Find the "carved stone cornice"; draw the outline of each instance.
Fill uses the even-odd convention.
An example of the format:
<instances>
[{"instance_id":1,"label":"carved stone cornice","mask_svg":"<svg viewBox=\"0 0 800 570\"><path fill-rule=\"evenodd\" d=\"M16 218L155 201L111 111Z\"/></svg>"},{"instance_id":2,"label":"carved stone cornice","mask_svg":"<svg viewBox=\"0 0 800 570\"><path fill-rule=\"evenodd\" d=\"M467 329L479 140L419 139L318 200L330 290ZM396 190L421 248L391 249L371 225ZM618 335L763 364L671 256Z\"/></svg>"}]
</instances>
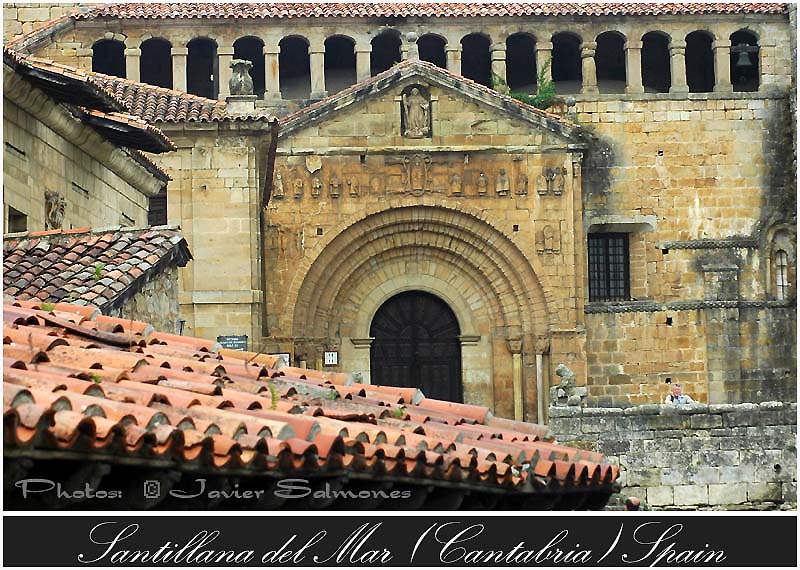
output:
<instances>
[{"instance_id":1,"label":"carved stone cornice","mask_svg":"<svg viewBox=\"0 0 800 570\"><path fill-rule=\"evenodd\" d=\"M157 177L129 155L127 151L110 143L89 126L76 117L64 106L55 102L40 90L32 86L5 66L3 76L4 82L3 91L4 97L24 110L65 139L99 162L142 194L148 198L157 195L164 185L164 181Z\"/></svg>"}]
</instances>

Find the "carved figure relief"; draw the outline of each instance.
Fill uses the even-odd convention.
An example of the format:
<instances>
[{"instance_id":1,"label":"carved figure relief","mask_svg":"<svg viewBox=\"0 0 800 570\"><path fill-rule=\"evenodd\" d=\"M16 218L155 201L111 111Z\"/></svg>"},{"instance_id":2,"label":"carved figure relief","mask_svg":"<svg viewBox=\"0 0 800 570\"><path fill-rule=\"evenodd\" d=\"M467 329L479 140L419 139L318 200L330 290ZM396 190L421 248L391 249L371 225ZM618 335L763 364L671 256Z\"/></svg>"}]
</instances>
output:
<instances>
[{"instance_id":1,"label":"carved figure relief","mask_svg":"<svg viewBox=\"0 0 800 570\"><path fill-rule=\"evenodd\" d=\"M422 138L429 137L431 133L430 101L427 91L423 92L423 88L419 86L412 86L407 91L402 94L402 118L401 122L403 129L403 136L411 138Z\"/></svg>"},{"instance_id":2,"label":"carved figure relief","mask_svg":"<svg viewBox=\"0 0 800 570\"><path fill-rule=\"evenodd\" d=\"M495 188L497 196L508 196L510 191L510 181L508 177L504 168L500 168L495 184Z\"/></svg>"},{"instance_id":3,"label":"carved figure relief","mask_svg":"<svg viewBox=\"0 0 800 570\"><path fill-rule=\"evenodd\" d=\"M450 194L454 196L460 196L462 193L462 180L461 176L457 174L453 174L450 178L449 184L450 186Z\"/></svg>"},{"instance_id":4,"label":"carved figure relief","mask_svg":"<svg viewBox=\"0 0 800 570\"><path fill-rule=\"evenodd\" d=\"M45 190L45 217L46 229L62 229L67 204L65 199L57 191Z\"/></svg>"},{"instance_id":5,"label":"carved figure relief","mask_svg":"<svg viewBox=\"0 0 800 570\"><path fill-rule=\"evenodd\" d=\"M415 196L420 196L426 191L430 176L430 169L431 161L430 157L420 154L415 154L410 157L407 156L403 157L404 179L404 184L405 190Z\"/></svg>"},{"instance_id":6,"label":"carved figure relief","mask_svg":"<svg viewBox=\"0 0 800 570\"><path fill-rule=\"evenodd\" d=\"M336 177L333 177L329 182L329 196L334 199L339 198L341 194L341 190L342 186Z\"/></svg>"},{"instance_id":7,"label":"carved figure relief","mask_svg":"<svg viewBox=\"0 0 800 570\"><path fill-rule=\"evenodd\" d=\"M566 168L562 167L558 167L554 170L556 170L555 178L552 190L554 195L559 196L563 194L564 190L566 174Z\"/></svg>"},{"instance_id":8,"label":"carved figure relief","mask_svg":"<svg viewBox=\"0 0 800 570\"><path fill-rule=\"evenodd\" d=\"M543 168L542 174L539 178L537 186L537 191L539 195L546 195L550 194L558 196L563 195L567 172L566 168L562 166L557 167L547 166Z\"/></svg>"},{"instance_id":9,"label":"carved figure relief","mask_svg":"<svg viewBox=\"0 0 800 570\"><path fill-rule=\"evenodd\" d=\"M347 183L349 190L349 195L352 197L359 197L359 183L357 179L347 179Z\"/></svg>"},{"instance_id":10,"label":"carved figure relief","mask_svg":"<svg viewBox=\"0 0 800 570\"><path fill-rule=\"evenodd\" d=\"M254 66L249 60L239 59L234 59L231 63L232 75L229 81L229 86L231 95L253 95L254 91L253 81L248 71Z\"/></svg>"},{"instance_id":11,"label":"carved figure relief","mask_svg":"<svg viewBox=\"0 0 800 570\"><path fill-rule=\"evenodd\" d=\"M296 177L293 183L294 190L293 191L293 195L295 199L302 199L304 192L304 181L301 177Z\"/></svg>"},{"instance_id":12,"label":"carved figure relief","mask_svg":"<svg viewBox=\"0 0 800 570\"><path fill-rule=\"evenodd\" d=\"M516 187L516 194L520 196L526 196L528 193L528 181L529 183L528 176L524 173L520 173L517 178Z\"/></svg>"},{"instance_id":13,"label":"carved figure relief","mask_svg":"<svg viewBox=\"0 0 800 570\"><path fill-rule=\"evenodd\" d=\"M370 190L373 195L380 195L384 189L384 185L381 178L377 176L373 176L370 181Z\"/></svg>"},{"instance_id":14,"label":"carved figure relief","mask_svg":"<svg viewBox=\"0 0 800 570\"><path fill-rule=\"evenodd\" d=\"M322 181L317 177L312 178L312 185L311 194L313 198L320 198L322 191Z\"/></svg>"},{"instance_id":15,"label":"carved figure relief","mask_svg":"<svg viewBox=\"0 0 800 570\"><path fill-rule=\"evenodd\" d=\"M280 172L277 172L275 176L275 183L273 188L272 197L276 199L284 199L284 189L282 175Z\"/></svg>"},{"instance_id":16,"label":"carved figure relief","mask_svg":"<svg viewBox=\"0 0 800 570\"><path fill-rule=\"evenodd\" d=\"M486 195L488 188L488 179L484 172L480 172L476 184L478 195Z\"/></svg>"},{"instance_id":17,"label":"carved figure relief","mask_svg":"<svg viewBox=\"0 0 800 570\"><path fill-rule=\"evenodd\" d=\"M545 253L557 253L560 251L561 239L559 226L548 225L543 226L541 233L539 235L539 241L537 249L540 254Z\"/></svg>"}]
</instances>

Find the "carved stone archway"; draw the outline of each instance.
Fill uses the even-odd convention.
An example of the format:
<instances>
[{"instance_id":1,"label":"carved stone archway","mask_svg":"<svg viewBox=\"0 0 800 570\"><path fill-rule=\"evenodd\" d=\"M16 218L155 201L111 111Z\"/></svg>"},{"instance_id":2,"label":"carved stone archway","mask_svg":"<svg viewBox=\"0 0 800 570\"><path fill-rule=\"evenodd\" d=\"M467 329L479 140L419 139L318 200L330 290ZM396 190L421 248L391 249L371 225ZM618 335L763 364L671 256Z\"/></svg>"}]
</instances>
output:
<instances>
[{"instance_id":1,"label":"carved stone archway","mask_svg":"<svg viewBox=\"0 0 800 570\"><path fill-rule=\"evenodd\" d=\"M411 290L429 291L449 303L458 318L462 333L463 376L465 401L487 405L506 417L519 414L514 402L521 399L522 372L519 363L523 338L548 336L556 318L548 310L547 296L530 261L505 234L475 215L444 206L418 205L392 207L369 214L336 232L306 255L289 292L286 306L293 309L291 335L310 359L326 347L339 348L341 368L358 373L363 381L369 381L369 323L382 302L399 292Z\"/></svg>"}]
</instances>

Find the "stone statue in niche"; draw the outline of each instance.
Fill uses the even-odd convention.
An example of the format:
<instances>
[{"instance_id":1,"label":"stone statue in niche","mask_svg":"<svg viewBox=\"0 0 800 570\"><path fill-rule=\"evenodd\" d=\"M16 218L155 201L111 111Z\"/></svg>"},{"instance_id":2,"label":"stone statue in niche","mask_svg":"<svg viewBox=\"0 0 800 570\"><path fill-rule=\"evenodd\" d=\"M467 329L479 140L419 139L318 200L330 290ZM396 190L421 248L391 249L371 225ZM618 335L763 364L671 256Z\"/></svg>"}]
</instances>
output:
<instances>
[{"instance_id":1,"label":"stone statue in niche","mask_svg":"<svg viewBox=\"0 0 800 570\"><path fill-rule=\"evenodd\" d=\"M517 178L516 187L516 194L520 196L526 196L528 193L528 176L524 173L520 173Z\"/></svg>"},{"instance_id":2,"label":"stone statue in niche","mask_svg":"<svg viewBox=\"0 0 800 570\"><path fill-rule=\"evenodd\" d=\"M550 188L551 182L548 178L548 173L546 167L541 174L537 178L537 192L540 196L544 196L548 194Z\"/></svg>"},{"instance_id":3,"label":"stone statue in niche","mask_svg":"<svg viewBox=\"0 0 800 570\"><path fill-rule=\"evenodd\" d=\"M235 59L231 62L230 66L233 71L229 82L229 86L231 95L240 96L254 95L254 87L252 79L249 72L253 65L249 60Z\"/></svg>"},{"instance_id":4,"label":"stone statue in niche","mask_svg":"<svg viewBox=\"0 0 800 570\"><path fill-rule=\"evenodd\" d=\"M272 197L276 199L284 199L284 190L282 174L278 171L275 176L275 181L272 194Z\"/></svg>"},{"instance_id":5,"label":"stone statue in niche","mask_svg":"<svg viewBox=\"0 0 800 570\"><path fill-rule=\"evenodd\" d=\"M374 195L380 195L384 190L384 185L381 177L375 176L370 179L370 192Z\"/></svg>"},{"instance_id":6,"label":"stone statue in niche","mask_svg":"<svg viewBox=\"0 0 800 570\"><path fill-rule=\"evenodd\" d=\"M359 187L359 183L357 179L347 179L347 183L349 190L349 195L352 197L358 197L360 193Z\"/></svg>"},{"instance_id":7,"label":"stone statue in niche","mask_svg":"<svg viewBox=\"0 0 800 570\"><path fill-rule=\"evenodd\" d=\"M548 225L543 227L540 237L538 249L539 253L556 253L560 251L560 242L561 240L558 226Z\"/></svg>"},{"instance_id":8,"label":"stone statue in niche","mask_svg":"<svg viewBox=\"0 0 800 570\"><path fill-rule=\"evenodd\" d=\"M449 182L450 190L450 194L454 196L460 196L462 193L462 177L458 174L453 174L450 178Z\"/></svg>"},{"instance_id":9,"label":"stone statue in niche","mask_svg":"<svg viewBox=\"0 0 800 570\"><path fill-rule=\"evenodd\" d=\"M486 195L488 188L488 179L484 172L480 172L476 184L478 195Z\"/></svg>"},{"instance_id":10,"label":"stone statue in niche","mask_svg":"<svg viewBox=\"0 0 800 570\"><path fill-rule=\"evenodd\" d=\"M426 191L430 175L430 169L431 161L430 157L419 154L415 154L411 157L403 157L404 179L405 190L416 196L420 196Z\"/></svg>"},{"instance_id":11,"label":"stone statue in niche","mask_svg":"<svg viewBox=\"0 0 800 570\"><path fill-rule=\"evenodd\" d=\"M45 226L47 230L58 229L62 229L67 204L65 199L57 191L45 190Z\"/></svg>"},{"instance_id":12,"label":"stone statue in niche","mask_svg":"<svg viewBox=\"0 0 800 570\"><path fill-rule=\"evenodd\" d=\"M537 191L539 195L546 195L550 194L558 196L562 195L564 191L565 183L567 172L566 168L562 166L557 167L545 166L539 180Z\"/></svg>"},{"instance_id":13,"label":"stone statue in niche","mask_svg":"<svg viewBox=\"0 0 800 570\"><path fill-rule=\"evenodd\" d=\"M412 86L409 91L402 94L402 106L403 114L402 118L403 130L403 136L411 138L424 138L430 136L430 125L431 121L430 112L430 102L426 94L423 94L419 86Z\"/></svg>"},{"instance_id":14,"label":"stone statue in niche","mask_svg":"<svg viewBox=\"0 0 800 570\"><path fill-rule=\"evenodd\" d=\"M293 195L295 199L302 199L304 192L304 180L300 177L296 177L293 183L294 190L293 191Z\"/></svg>"},{"instance_id":15,"label":"stone statue in niche","mask_svg":"<svg viewBox=\"0 0 800 570\"><path fill-rule=\"evenodd\" d=\"M340 198L342 185L335 176L329 181L329 194L330 198L335 198L333 199Z\"/></svg>"},{"instance_id":16,"label":"stone statue in niche","mask_svg":"<svg viewBox=\"0 0 800 570\"><path fill-rule=\"evenodd\" d=\"M510 181L508 177L504 168L501 168L497 177L495 185L496 194L499 196L508 196L510 191Z\"/></svg>"},{"instance_id":17,"label":"stone statue in niche","mask_svg":"<svg viewBox=\"0 0 800 570\"><path fill-rule=\"evenodd\" d=\"M313 198L320 198L322 191L322 181L317 177L312 178L312 185L311 194Z\"/></svg>"}]
</instances>

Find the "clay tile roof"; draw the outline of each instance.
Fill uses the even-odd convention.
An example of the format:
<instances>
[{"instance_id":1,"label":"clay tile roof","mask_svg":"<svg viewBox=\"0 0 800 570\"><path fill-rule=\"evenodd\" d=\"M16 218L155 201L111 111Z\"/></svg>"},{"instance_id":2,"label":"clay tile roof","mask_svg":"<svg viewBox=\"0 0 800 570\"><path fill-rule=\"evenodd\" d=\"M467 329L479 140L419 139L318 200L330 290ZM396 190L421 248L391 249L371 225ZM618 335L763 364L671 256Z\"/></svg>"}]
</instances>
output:
<instances>
[{"instance_id":1,"label":"clay tile roof","mask_svg":"<svg viewBox=\"0 0 800 570\"><path fill-rule=\"evenodd\" d=\"M56 230L6 235L3 242L3 286L5 294L24 300L31 300L37 304L71 302L80 305L91 305L105 312L119 307L142 288L147 281L171 265L185 266L191 258L186 241L177 229L165 226L140 229L118 228L107 230Z\"/></svg>"},{"instance_id":2,"label":"clay tile roof","mask_svg":"<svg viewBox=\"0 0 800 570\"><path fill-rule=\"evenodd\" d=\"M547 427L495 418L486 407L437 401L413 390L353 384L348 374L330 374L290 367L269 368L248 353L222 352L214 342L155 332L148 324L104 317L84 306L61 304L44 308L38 303L10 300L4 304L4 451L11 462L35 455L38 473L43 476L51 466L62 474L85 465L90 458L102 459L111 485L133 478L140 487L139 470L164 474L162 484L178 484L185 475L188 484L202 475L214 489L234 486L265 490L279 478L311 478L337 489L359 491L376 483L412 493L399 508L424 508L429 493L436 501L444 493L461 493L462 507L494 505L506 509L556 508L563 497L565 507L602 508L617 485L618 470L598 454L561 446L544 437ZM348 507L348 499L304 503L272 497L226 503L226 509ZM406 410L411 407L431 413L414 421ZM148 503L148 507L176 508L162 495L163 503ZM368 391L381 394L381 402L358 395ZM277 367L283 362L262 358ZM99 238L87 245L96 248ZM25 470L25 462L13 466Z\"/></svg>"},{"instance_id":3,"label":"clay tile roof","mask_svg":"<svg viewBox=\"0 0 800 570\"><path fill-rule=\"evenodd\" d=\"M153 153L161 153L177 149L174 144L161 130L148 124L138 117L128 114L115 112L107 113L91 109L80 109L79 113L83 113L83 120L88 123L106 138L116 145Z\"/></svg>"},{"instance_id":4,"label":"clay tile roof","mask_svg":"<svg viewBox=\"0 0 800 570\"><path fill-rule=\"evenodd\" d=\"M492 2L393 3L343 2L333 3L311 2L297 3L265 2L249 3L221 2L217 3L123 3L107 4L77 15L75 19L120 18L147 19L182 18L293 18L346 17L479 17L516 16L557 16L572 15L587 16L622 15L645 16L668 14L784 13L787 5L780 3L631 3Z\"/></svg>"},{"instance_id":5,"label":"clay tile roof","mask_svg":"<svg viewBox=\"0 0 800 570\"><path fill-rule=\"evenodd\" d=\"M93 80L125 103L129 113L138 117L147 122L208 122L224 120L227 116L225 102L193 95L170 89L150 85L90 71Z\"/></svg>"}]
</instances>

